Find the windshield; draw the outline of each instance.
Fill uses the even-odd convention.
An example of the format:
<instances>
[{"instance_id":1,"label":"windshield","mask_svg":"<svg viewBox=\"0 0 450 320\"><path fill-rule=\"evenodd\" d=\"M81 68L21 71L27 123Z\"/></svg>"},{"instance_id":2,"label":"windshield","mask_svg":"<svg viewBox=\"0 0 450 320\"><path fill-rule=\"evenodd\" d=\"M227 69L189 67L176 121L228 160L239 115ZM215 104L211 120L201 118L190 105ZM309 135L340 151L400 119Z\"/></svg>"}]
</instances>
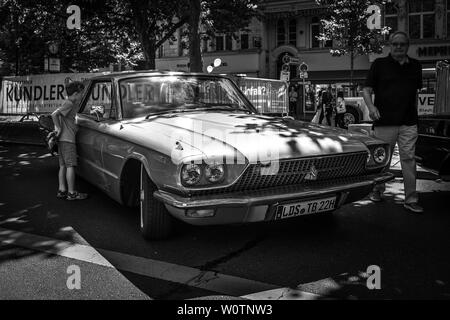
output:
<instances>
[{"instance_id":1,"label":"windshield","mask_svg":"<svg viewBox=\"0 0 450 320\"><path fill-rule=\"evenodd\" d=\"M123 118L133 118L153 115L171 112L182 112L188 110L229 110L241 112L254 112L253 107L247 102L229 79L223 78L192 76L183 76L166 75L162 76L153 76L125 79L120 82L120 91L121 103L123 111Z\"/></svg>"}]
</instances>

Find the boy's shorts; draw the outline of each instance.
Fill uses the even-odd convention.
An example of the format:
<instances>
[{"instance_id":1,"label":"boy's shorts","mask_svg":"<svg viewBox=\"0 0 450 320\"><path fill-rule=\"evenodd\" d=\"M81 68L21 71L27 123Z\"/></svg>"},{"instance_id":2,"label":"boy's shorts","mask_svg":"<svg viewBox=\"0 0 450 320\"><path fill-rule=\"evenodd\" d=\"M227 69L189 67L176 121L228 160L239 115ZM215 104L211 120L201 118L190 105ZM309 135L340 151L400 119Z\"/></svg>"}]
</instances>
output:
<instances>
[{"instance_id":1,"label":"boy's shorts","mask_svg":"<svg viewBox=\"0 0 450 320\"><path fill-rule=\"evenodd\" d=\"M74 143L67 142L63 141L59 141L61 142L58 142L59 164L60 166L69 167L73 167L77 166L77 161L76 144Z\"/></svg>"}]
</instances>

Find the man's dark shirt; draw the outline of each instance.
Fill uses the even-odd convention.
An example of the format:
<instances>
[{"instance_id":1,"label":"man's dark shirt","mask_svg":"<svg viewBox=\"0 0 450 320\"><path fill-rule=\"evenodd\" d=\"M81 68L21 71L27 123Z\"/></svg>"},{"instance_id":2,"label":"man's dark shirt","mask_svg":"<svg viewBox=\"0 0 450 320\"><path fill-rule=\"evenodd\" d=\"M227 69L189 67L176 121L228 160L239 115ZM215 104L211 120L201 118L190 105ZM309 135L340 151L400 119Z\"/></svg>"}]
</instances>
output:
<instances>
[{"instance_id":1,"label":"man's dark shirt","mask_svg":"<svg viewBox=\"0 0 450 320\"><path fill-rule=\"evenodd\" d=\"M365 86L373 88L375 96L374 104L378 109L380 113L380 119L373 123L377 126L387 126L416 125L418 120L417 105L417 89L422 88L422 69L419 61L408 57L408 61L402 65L390 56L376 59L372 64L367 77Z\"/></svg>"},{"instance_id":2,"label":"man's dark shirt","mask_svg":"<svg viewBox=\"0 0 450 320\"><path fill-rule=\"evenodd\" d=\"M324 91L322 94L322 104L324 104L327 106L325 107L330 107L330 105L332 102L332 94L328 91Z\"/></svg>"}]
</instances>

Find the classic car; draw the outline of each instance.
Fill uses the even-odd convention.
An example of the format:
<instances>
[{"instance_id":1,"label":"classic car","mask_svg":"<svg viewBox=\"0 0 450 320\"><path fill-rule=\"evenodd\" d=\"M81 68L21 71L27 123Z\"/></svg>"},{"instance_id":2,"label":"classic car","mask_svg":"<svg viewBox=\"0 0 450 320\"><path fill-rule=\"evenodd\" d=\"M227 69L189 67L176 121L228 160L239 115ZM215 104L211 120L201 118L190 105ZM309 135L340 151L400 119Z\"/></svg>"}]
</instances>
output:
<instances>
[{"instance_id":1,"label":"classic car","mask_svg":"<svg viewBox=\"0 0 450 320\"><path fill-rule=\"evenodd\" d=\"M189 73L149 72L111 73L89 79L77 116L77 144L79 159L77 173L123 205L140 207L140 230L145 238L158 239L170 236L175 220L195 225L235 224L278 220L310 214L320 214L334 211L346 203L356 201L366 196L375 184L389 181L394 176L384 170L390 157L388 144L362 134L353 134L343 130L294 120L288 117L273 117L259 114L233 81L225 76Z\"/></svg>"}]
</instances>

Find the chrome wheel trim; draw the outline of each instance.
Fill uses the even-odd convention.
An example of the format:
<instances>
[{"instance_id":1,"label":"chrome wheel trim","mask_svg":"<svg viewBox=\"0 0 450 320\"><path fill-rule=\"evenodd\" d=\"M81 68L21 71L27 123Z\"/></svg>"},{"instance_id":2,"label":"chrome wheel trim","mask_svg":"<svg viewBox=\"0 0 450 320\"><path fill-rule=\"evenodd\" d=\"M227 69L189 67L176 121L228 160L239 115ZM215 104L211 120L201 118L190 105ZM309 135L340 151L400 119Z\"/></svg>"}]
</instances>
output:
<instances>
[{"instance_id":1,"label":"chrome wheel trim","mask_svg":"<svg viewBox=\"0 0 450 320\"><path fill-rule=\"evenodd\" d=\"M344 123L347 127L350 124L354 124L356 121L355 116L352 114L348 112L347 111L344 115Z\"/></svg>"}]
</instances>

